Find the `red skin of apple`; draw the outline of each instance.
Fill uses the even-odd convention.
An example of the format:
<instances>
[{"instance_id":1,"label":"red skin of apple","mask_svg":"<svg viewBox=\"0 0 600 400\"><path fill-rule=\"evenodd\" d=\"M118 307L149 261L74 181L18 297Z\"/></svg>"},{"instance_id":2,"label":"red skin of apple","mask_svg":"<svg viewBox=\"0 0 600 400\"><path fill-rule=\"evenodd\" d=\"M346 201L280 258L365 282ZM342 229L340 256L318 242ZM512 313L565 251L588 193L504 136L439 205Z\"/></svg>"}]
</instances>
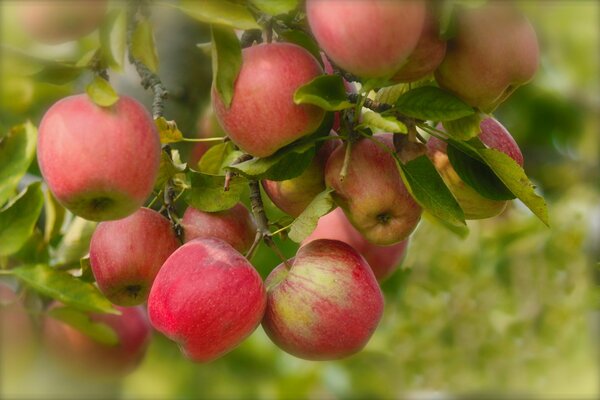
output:
<instances>
[{"instance_id":1,"label":"red skin of apple","mask_svg":"<svg viewBox=\"0 0 600 400\"><path fill-rule=\"evenodd\" d=\"M431 12L427 12L422 32L415 48L408 58L406 64L396 72L392 80L396 82L409 82L418 80L424 78L435 71L442 61L446 53L447 42L439 37L439 27L437 22Z\"/></svg>"},{"instance_id":2,"label":"red skin of apple","mask_svg":"<svg viewBox=\"0 0 600 400\"><path fill-rule=\"evenodd\" d=\"M421 1L397 1L375 0L332 1L307 0L306 5L307 18L312 32L319 45L336 65L353 74L365 78L388 78L401 68L417 44L423 26L425 15L425 3Z\"/></svg>"},{"instance_id":3,"label":"red skin of apple","mask_svg":"<svg viewBox=\"0 0 600 400\"><path fill-rule=\"evenodd\" d=\"M463 181L458 175L450 163L446 153L447 144L443 141L431 136L427 144L428 155L431 160L462 208L467 219L480 219L489 218L501 214L506 207L508 201L500 201L485 198ZM517 144L505 127L493 118L486 118L480 124L481 132L479 137L484 144L490 148L501 151L508 155L522 167L524 163L523 156Z\"/></svg>"},{"instance_id":4,"label":"red skin of apple","mask_svg":"<svg viewBox=\"0 0 600 400\"><path fill-rule=\"evenodd\" d=\"M295 105L293 99L294 91L324 73L319 63L308 51L296 45L288 43L271 43L252 46L242 51L243 64L234 86L234 93L231 106L227 108L213 86L212 103L218 120L221 126L231 139L236 144L244 151L256 157L267 157L282 147L316 130L324 118L324 110L312 105Z\"/></svg>"},{"instance_id":5,"label":"red skin of apple","mask_svg":"<svg viewBox=\"0 0 600 400\"><path fill-rule=\"evenodd\" d=\"M149 317L154 328L179 344L184 354L194 362L208 362L220 357L233 349L252 333L261 321L266 305L266 293L260 276L248 261L227 243L219 239L210 238L206 239L196 239L183 245L165 262L158 275L152 288L148 302Z\"/></svg>"},{"instance_id":6,"label":"red skin of apple","mask_svg":"<svg viewBox=\"0 0 600 400\"><path fill-rule=\"evenodd\" d=\"M188 242L197 238L208 238L213 237L225 241L241 254L245 254L249 250L253 243L257 232L257 228L253 218L249 211L241 202L230 209L218 212L204 212L189 206L186 210L182 219L182 224L184 231L184 242Z\"/></svg>"},{"instance_id":7,"label":"red skin of apple","mask_svg":"<svg viewBox=\"0 0 600 400\"><path fill-rule=\"evenodd\" d=\"M348 220L341 208L336 208L335 210L320 218L317 227L301 244L304 245L318 239L327 239L338 240L348 244L361 254L366 260L373 271L375 276L380 283L388 278L397 270L405 256L409 239L390 246L377 246L367 241L352 225Z\"/></svg>"},{"instance_id":8,"label":"red skin of apple","mask_svg":"<svg viewBox=\"0 0 600 400\"><path fill-rule=\"evenodd\" d=\"M61 204L75 214L86 219L97 221L120 219L126 217L141 207L151 192L158 172L160 157L160 141L153 119L140 103L130 97L122 96L113 106L106 108L95 105L85 94L67 97L54 104L44 115L39 128L37 154L41 172L49 188Z\"/></svg>"},{"instance_id":9,"label":"red skin of apple","mask_svg":"<svg viewBox=\"0 0 600 400\"><path fill-rule=\"evenodd\" d=\"M370 140L364 139L353 144L350 161L345 179L341 180L340 175L344 160L346 146L337 147L328 160L325 171L326 186L334 189L333 196L337 204L341 206L352 225L371 243L382 246L391 245L405 240L415 229L420 219L421 209L409 193L402 180L393 157ZM373 135L375 139L393 149L393 139L391 133Z\"/></svg>"},{"instance_id":10,"label":"red skin of apple","mask_svg":"<svg viewBox=\"0 0 600 400\"><path fill-rule=\"evenodd\" d=\"M283 263L273 270L265 282L268 292L268 302L262 325L267 334L275 344L292 355L309 360L332 360L347 357L361 350L366 344L375 330L382 316L384 301L382 293L370 267L362 256L348 244L334 240L320 239L311 242L300 248L288 271Z\"/></svg>"},{"instance_id":11,"label":"red skin of apple","mask_svg":"<svg viewBox=\"0 0 600 400\"><path fill-rule=\"evenodd\" d=\"M141 208L133 214L121 220L103 222L98 225L92 237L90 245L90 257L91 267L98 286L103 293L112 303L124 306L131 306L138 305L146 300L154 279L165 260L179 247L179 241L172 229L170 221L157 212L147 208Z\"/></svg>"},{"instance_id":12,"label":"red skin of apple","mask_svg":"<svg viewBox=\"0 0 600 400\"><path fill-rule=\"evenodd\" d=\"M108 1L104 0L43 0L33 1L29 0L19 2L18 13L23 29L33 38L40 42L47 44L57 44L78 39L90 33L99 27L107 11Z\"/></svg>"},{"instance_id":13,"label":"red skin of apple","mask_svg":"<svg viewBox=\"0 0 600 400\"><path fill-rule=\"evenodd\" d=\"M539 65L539 48L535 31L527 19L517 10L512 2L503 2L495 1L476 8L464 8L457 13L456 36L449 41L446 56L435 74L438 85L452 92L470 105L478 108L489 114L512 93L516 88L532 79Z\"/></svg>"},{"instance_id":14,"label":"red skin of apple","mask_svg":"<svg viewBox=\"0 0 600 400\"><path fill-rule=\"evenodd\" d=\"M151 328L143 309L136 307L116 307L122 315L90 313L90 318L93 322L104 323L113 329L118 337L119 343L111 346L97 341L62 321L49 317L44 320L43 335L44 342L50 353L63 362L65 366L89 374L114 377L125 375L138 366L145 354L151 338ZM50 308L58 308L61 304L54 302Z\"/></svg>"}]
</instances>

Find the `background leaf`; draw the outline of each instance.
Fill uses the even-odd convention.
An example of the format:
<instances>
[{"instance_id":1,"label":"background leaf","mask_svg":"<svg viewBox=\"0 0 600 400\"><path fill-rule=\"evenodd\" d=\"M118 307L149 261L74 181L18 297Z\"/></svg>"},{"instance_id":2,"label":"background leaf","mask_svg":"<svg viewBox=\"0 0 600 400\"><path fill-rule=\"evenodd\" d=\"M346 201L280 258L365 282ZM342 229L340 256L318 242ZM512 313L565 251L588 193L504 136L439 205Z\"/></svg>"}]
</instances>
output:
<instances>
[{"instance_id":1,"label":"background leaf","mask_svg":"<svg viewBox=\"0 0 600 400\"><path fill-rule=\"evenodd\" d=\"M37 139L37 128L30 122L28 122L11 128L6 136L0 138L0 207L13 195L18 184L21 179L26 172L35 155Z\"/></svg>"},{"instance_id":2,"label":"background leaf","mask_svg":"<svg viewBox=\"0 0 600 400\"><path fill-rule=\"evenodd\" d=\"M212 57L213 79L213 84L225 105L229 107L233 98L233 92L235 81L241 68L242 62L242 56L240 42L232 29L213 25L211 28L212 42Z\"/></svg>"},{"instance_id":3,"label":"background leaf","mask_svg":"<svg viewBox=\"0 0 600 400\"><path fill-rule=\"evenodd\" d=\"M48 313L49 316L60 321L64 322L73 327L92 339L102 344L109 346L113 346L119 344L119 338L115 331L107 324L100 322L95 322L90 319L89 315L76 309L68 307L58 307L56 308L52 308Z\"/></svg>"},{"instance_id":4,"label":"background leaf","mask_svg":"<svg viewBox=\"0 0 600 400\"><path fill-rule=\"evenodd\" d=\"M221 0L217 1L211 0L182 0L179 5L167 3L159 3L163 5L177 8L191 17L205 23L223 25L231 28L244 29L259 29L261 28L256 22L253 16L244 5L234 2L226 0Z\"/></svg>"},{"instance_id":5,"label":"background leaf","mask_svg":"<svg viewBox=\"0 0 600 400\"><path fill-rule=\"evenodd\" d=\"M313 232L317 225L319 218L333 210L336 206L336 205L331 195L334 189L329 188L316 196L307 207L294 221L291 226L288 236L295 242L300 243Z\"/></svg>"},{"instance_id":6,"label":"background leaf","mask_svg":"<svg viewBox=\"0 0 600 400\"><path fill-rule=\"evenodd\" d=\"M107 66L114 70L121 71L123 66L126 43L126 16L123 8L117 7L109 12L100 28L100 39L102 55L102 59Z\"/></svg>"},{"instance_id":7,"label":"background leaf","mask_svg":"<svg viewBox=\"0 0 600 400\"><path fill-rule=\"evenodd\" d=\"M0 211L0 256L4 256L12 254L16 252L25 244L32 233L37 220L41 212L44 200L40 182L36 182L29 186L19 194L20 195Z\"/></svg>"},{"instance_id":8,"label":"background leaf","mask_svg":"<svg viewBox=\"0 0 600 400\"><path fill-rule=\"evenodd\" d=\"M444 90L433 86L423 86L409 91L400 96L395 104L396 109L407 116L423 120L446 121L458 119L474 114L475 112L474 108L468 105L455 96Z\"/></svg>"},{"instance_id":9,"label":"background leaf","mask_svg":"<svg viewBox=\"0 0 600 400\"><path fill-rule=\"evenodd\" d=\"M270 15L274 16L288 13L294 10L298 7L298 0L252 0L251 2L263 12Z\"/></svg>"},{"instance_id":10,"label":"background leaf","mask_svg":"<svg viewBox=\"0 0 600 400\"><path fill-rule=\"evenodd\" d=\"M450 136L456 139L465 141L478 136L481 132L480 125L481 121L485 118L485 115L481 113L475 113L475 114L465 117L450 121L446 121L442 122L444 129L448 134Z\"/></svg>"},{"instance_id":11,"label":"background leaf","mask_svg":"<svg viewBox=\"0 0 600 400\"><path fill-rule=\"evenodd\" d=\"M322 65L322 61L319 47L315 40L310 36L304 32L300 30L286 30L280 33L280 35L286 42L292 43L304 48L312 54L318 62Z\"/></svg>"},{"instance_id":12,"label":"background leaf","mask_svg":"<svg viewBox=\"0 0 600 400\"><path fill-rule=\"evenodd\" d=\"M158 70L159 62L152 26L149 20L143 20L137 24L132 36L131 50L133 56L147 66L152 72L156 73Z\"/></svg>"}]
</instances>

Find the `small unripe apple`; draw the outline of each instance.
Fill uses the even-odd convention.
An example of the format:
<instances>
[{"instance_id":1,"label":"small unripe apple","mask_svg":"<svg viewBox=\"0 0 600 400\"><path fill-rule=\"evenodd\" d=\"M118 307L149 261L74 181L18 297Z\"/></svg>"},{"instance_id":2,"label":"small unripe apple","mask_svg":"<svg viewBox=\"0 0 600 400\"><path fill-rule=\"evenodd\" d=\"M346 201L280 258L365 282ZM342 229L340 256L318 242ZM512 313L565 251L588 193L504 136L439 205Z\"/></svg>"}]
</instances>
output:
<instances>
[{"instance_id":1,"label":"small unripe apple","mask_svg":"<svg viewBox=\"0 0 600 400\"><path fill-rule=\"evenodd\" d=\"M242 51L243 63L235 83L232 103L228 109L214 87L212 91L213 108L222 127L234 143L244 151L256 157L267 157L282 147L317 129L325 114L321 108L311 105L296 105L293 100L295 91L324 72L315 58L305 48L289 43L270 43L251 46Z\"/></svg>"},{"instance_id":2,"label":"small unripe apple","mask_svg":"<svg viewBox=\"0 0 600 400\"><path fill-rule=\"evenodd\" d=\"M361 254L366 260L373 271L375 276L379 282L382 282L392 275L400 265L405 256L409 239L390 246L381 246L375 245L367 241L352 225L345 215L341 208L336 208L335 210L320 218L315 229L301 244L304 245L318 239L325 239L338 240L348 244Z\"/></svg>"},{"instance_id":3,"label":"small unripe apple","mask_svg":"<svg viewBox=\"0 0 600 400\"><path fill-rule=\"evenodd\" d=\"M103 222L98 225L92 237L90 245L90 260L93 273L99 288L112 303L124 306L139 305L146 300L155 277L166 259L179 247L179 242L172 228L169 220L157 212L147 208L141 208L133 214L121 220Z\"/></svg>"},{"instance_id":4,"label":"small unripe apple","mask_svg":"<svg viewBox=\"0 0 600 400\"><path fill-rule=\"evenodd\" d=\"M447 155L447 144L432 136L427 143L428 155L443 179L463 210L466 219L480 219L489 218L500 214L506 208L507 202L485 198L461 179L452 166ZM479 138L486 146L503 152L508 155L521 166L524 162L522 154L517 144L505 127L493 118L485 118L480 125L481 131Z\"/></svg>"},{"instance_id":5,"label":"small unripe apple","mask_svg":"<svg viewBox=\"0 0 600 400\"><path fill-rule=\"evenodd\" d=\"M238 203L232 208L218 212L204 212L189 206L186 210L182 219L182 224L184 231L184 241L187 242L197 238L208 238L212 237L223 240L232 246L236 250L242 254L246 253L252 245L256 236L257 228L253 218L249 211L242 203Z\"/></svg>"},{"instance_id":6,"label":"small unripe apple","mask_svg":"<svg viewBox=\"0 0 600 400\"><path fill-rule=\"evenodd\" d=\"M108 345L95 340L68 324L52 317L48 317L44 320L43 333L44 344L50 353L57 359L63 362L66 367L90 374L108 376L120 376L130 372L139 364L146 352L151 336L151 329L146 316L140 307L116 307L122 315L92 313L88 316L94 322L107 324L116 334L119 341L117 345ZM60 307L60 303L53 303L49 309Z\"/></svg>"},{"instance_id":7,"label":"small unripe apple","mask_svg":"<svg viewBox=\"0 0 600 400\"><path fill-rule=\"evenodd\" d=\"M23 29L33 38L40 42L48 44L57 44L78 39L97 29L104 18L108 4L108 0L29 0L18 2L18 13Z\"/></svg>"},{"instance_id":8,"label":"small unripe apple","mask_svg":"<svg viewBox=\"0 0 600 400\"><path fill-rule=\"evenodd\" d=\"M403 65L417 44L422 31L425 15L425 3L421 1L357 0L351 1L331 1L307 0L306 5L307 20L318 44L333 61L338 66L355 75L365 78L389 78Z\"/></svg>"},{"instance_id":9,"label":"small unripe apple","mask_svg":"<svg viewBox=\"0 0 600 400\"><path fill-rule=\"evenodd\" d=\"M348 244L335 240L319 239L302 246L293 260L289 271L283 263L273 270L265 282L268 293L267 309L263 321L263 328L272 341L285 351L298 357L310 360L331 360L347 357L361 350L366 344L375 330L381 318L384 305L383 296L371 269L363 257Z\"/></svg>"},{"instance_id":10,"label":"small unripe apple","mask_svg":"<svg viewBox=\"0 0 600 400\"><path fill-rule=\"evenodd\" d=\"M208 362L220 357L233 349L254 331L262 319L266 304L266 295L262 280L257 272L248 261L227 243L219 239L196 239L183 245L169 257L161 269L152 288L148 301L149 316L153 327L178 343L184 354L193 361Z\"/></svg>"},{"instance_id":11,"label":"small unripe apple","mask_svg":"<svg viewBox=\"0 0 600 400\"><path fill-rule=\"evenodd\" d=\"M327 186L334 189L333 196L337 204L341 206L352 225L370 242L377 245L385 246L403 241L411 234L418 224L421 214L421 208L412 197L403 182L394 159L391 155L370 140L362 139L352 145L346 176L342 179L340 175L344 162L346 146L338 146L330 156L325 169L325 177ZM393 139L391 134L378 134L373 137L393 150Z\"/></svg>"},{"instance_id":12,"label":"small unripe apple","mask_svg":"<svg viewBox=\"0 0 600 400\"><path fill-rule=\"evenodd\" d=\"M38 160L42 174L49 188L60 203L75 214L86 219L97 221L120 219L129 215L142 206L152 190L158 172L160 157L160 141L153 119L140 103L124 95L111 107L100 107L93 103L87 95L74 95L58 101L46 112L40 124L37 151Z\"/></svg>"},{"instance_id":13,"label":"small unripe apple","mask_svg":"<svg viewBox=\"0 0 600 400\"><path fill-rule=\"evenodd\" d=\"M435 74L438 85L452 92L470 105L488 113L492 111L512 93L516 88L532 79L538 67L539 61L539 49L535 31L529 22L516 8L512 2L492 1L480 7L459 9L456 22L456 36L449 41L446 56Z\"/></svg>"}]
</instances>

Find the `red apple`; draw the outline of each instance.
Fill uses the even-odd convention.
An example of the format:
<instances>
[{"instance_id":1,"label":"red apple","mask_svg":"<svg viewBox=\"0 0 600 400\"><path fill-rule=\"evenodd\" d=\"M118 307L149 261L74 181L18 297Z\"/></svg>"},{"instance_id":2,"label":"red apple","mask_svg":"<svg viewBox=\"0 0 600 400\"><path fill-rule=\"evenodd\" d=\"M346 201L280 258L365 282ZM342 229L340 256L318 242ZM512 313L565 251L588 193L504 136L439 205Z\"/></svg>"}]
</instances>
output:
<instances>
[{"instance_id":1,"label":"red apple","mask_svg":"<svg viewBox=\"0 0 600 400\"><path fill-rule=\"evenodd\" d=\"M142 206L152 190L157 175L160 158L160 141L154 122L142 105L130 97L122 96L113 106L106 108L97 106L85 95L75 95L63 99L53 105L45 114L40 124L37 153L41 172L48 186L60 203L75 214L89 220L100 221L124 218Z\"/></svg>"},{"instance_id":2,"label":"red apple","mask_svg":"<svg viewBox=\"0 0 600 400\"><path fill-rule=\"evenodd\" d=\"M366 78L389 78L403 65L417 44L422 30L425 16L425 3L420 1L355 0L351 1L332 1L306 0L306 14L311 29L319 45L336 65L355 75Z\"/></svg>"},{"instance_id":3,"label":"red apple","mask_svg":"<svg viewBox=\"0 0 600 400\"><path fill-rule=\"evenodd\" d=\"M145 354L151 337L151 329L146 316L140 307L116 307L122 315L106 314L90 314L90 318L93 322L104 323L114 330L119 340L119 344L111 346L97 341L64 322L48 316L44 321L43 334L44 342L50 353L67 367L95 375L118 376L131 372L140 362ZM54 303L50 309L59 307L60 303Z\"/></svg>"},{"instance_id":4,"label":"red apple","mask_svg":"<svg viewBox=\"0 0 600 400\"><path fill-rule=\"evenodd\" d=\"M165 262L158 275L152 288L148 302L148 311L153 327L178 343L187 357L198 362L209 362L229 352L253 332L260 322L264 313L266 302L266 293L260 276L248 261L227 243L219 239L210 238L206 239L196 239L183 245Z\"/></svg>"},{"instance_id":5,"label":"red apple","mask_svg":"<svg viewBox=\"0 0 600 400\"><path fill-rule=\"evenodd\" d=\"M334 240L319 239L311 242L300 248L289 270L282 264L272 271L265 283L268 293L268 301L263 324L264 330L274 343L287 352L298 357L310 360L331 360L346 357L359 351L364 347L377 327L382 315L384 303L383 296L373 273L366 261L358 252L345 243Z\"/></svg>"},{"instance_id":6,"label":"red apple","mask_svg":"<svg viewBox=\"0 0 600 400\"><path fill-rule=\"evenodd\" d=\"M297 89L323 73L319 63L308 51L296 45L288 43L272 43L252 46L243 50L243 64L235 83L232 103L228 109L214 87L212 91L213 108L221 125L232 141L244 151L256 157L267 157L282 147L317 129L323 119L324 111L318 107L311 105L296 105L293 100L293 95Z\"/></svg>"},{"instance_id":7,"label":"red apple","mask_svg":"<svg viewBox=\"0 0 600 400\"><path fill-rule=\"evenodd\" d=\"M446 153L447 144L432 136L427 143L428 154L446 184L463 210L467 219L480 219L489 218L500 214L506 207L507 201L492 200L482 196L460 178L452 166ZM486 146L503 152L515 160L521 167L524 162L522 154L517 144L507 130L496 120L492 118L486 118L480 123L481 132L479 137Z\"/></svg>"},{"instance_id":8,"label":"red apple","mask_svg":"<svg viewBox=\"0 0 600 400\"><path fill-rule=\"evenodd\" d=\"M371 243L384 246L400 242L406 239L416 227L420 219L421 213L421 207L417 204L408 191L401 178L395 160L390 154L368 139L362 139L352 145L351 154L345 179L340 179L340 173L344 162L346 146L337 147L328 160L325 171L326 185L334 189L333 195L337 204L341 206L352 225ZM393 139L391 134L376 134L374 138L393 150Z\"/></svg>"},{"instance_id":9,"label":"red apple","mask_svg":"<svg viewBox=\"0 0 600 400\"><path fill-rule=\"evenodd\" d=\"M155 277L166 259L179 247L179 242L172 228L169 220L157 212L147 208L141 208L133 214L121 220L103 222L98 225L92 237L90 245L90 258L93 274L100 289L109 300L115 304L126 306L131 306L140 304L146 300Z\"/></svg>"},{"instance_id":10,"label":"red apple","mask_svg":"<svg viewBox=\"0 0 600 400\"><path fill-rule=\"evenodd\" d=\"M318 239L327 239L338 240L348 244L361 254L366 260L373 271L375 276L380 283L392 275L400 265L405 256L409 239L390 246L377 246L367 241L352 225L348 220L341 208L338 208L328 214L320 218L317 226L313 233L302 242L302 246Z\"/></svg>"},{"instance_id":11,"label":"red apple","mask_svg":"<svg viewBox=\"0 0 600 400\"><path fill-rule=\"evenodd\" d=\"M184 241L187 242L197 238L208 238L213 237L224 241L231 245L234 249L243 254L249 250L255 239L257 228L253 218L249 211L242 203L238 203L233 208L218 212L204 212L189 206L186 210L182 219L182 224L184 231Z\"/></svg>"}]
</instances>

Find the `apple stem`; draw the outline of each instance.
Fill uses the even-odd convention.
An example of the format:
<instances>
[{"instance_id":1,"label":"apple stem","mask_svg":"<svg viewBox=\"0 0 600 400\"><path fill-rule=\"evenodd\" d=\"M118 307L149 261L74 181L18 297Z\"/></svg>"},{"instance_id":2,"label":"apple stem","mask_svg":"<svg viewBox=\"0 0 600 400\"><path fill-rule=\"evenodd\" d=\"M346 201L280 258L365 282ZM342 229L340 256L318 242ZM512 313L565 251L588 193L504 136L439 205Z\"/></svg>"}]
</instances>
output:
<instances>
[{"instance_id":1,"label":"apple stem","mask_svg":"<svg viewBox=\"0 0 600 400\"><path fill-rule=\"evenodd\" d=\"M255 43L262 43L263 39L262 35L262 31L259 29L250 29L244 31L240 40L241 46L242 48L246 48L251 46Z\"/></svg>"},{"instance_id":2,"label":"apple stem","mask_svg":"<svg viewBox=\"0 0 600 400\"><path fill-rule=\"evenodd\" d=\"M235 173L230 170L226 170L225 178L223 190L226 192L230 189L229 188L231 180ZM247 161L253 158L251 155L247 154L242 154L232 162L231 162L230 166L232 166L238 164L242 162Z\"/></svg>"}]
</instances>

